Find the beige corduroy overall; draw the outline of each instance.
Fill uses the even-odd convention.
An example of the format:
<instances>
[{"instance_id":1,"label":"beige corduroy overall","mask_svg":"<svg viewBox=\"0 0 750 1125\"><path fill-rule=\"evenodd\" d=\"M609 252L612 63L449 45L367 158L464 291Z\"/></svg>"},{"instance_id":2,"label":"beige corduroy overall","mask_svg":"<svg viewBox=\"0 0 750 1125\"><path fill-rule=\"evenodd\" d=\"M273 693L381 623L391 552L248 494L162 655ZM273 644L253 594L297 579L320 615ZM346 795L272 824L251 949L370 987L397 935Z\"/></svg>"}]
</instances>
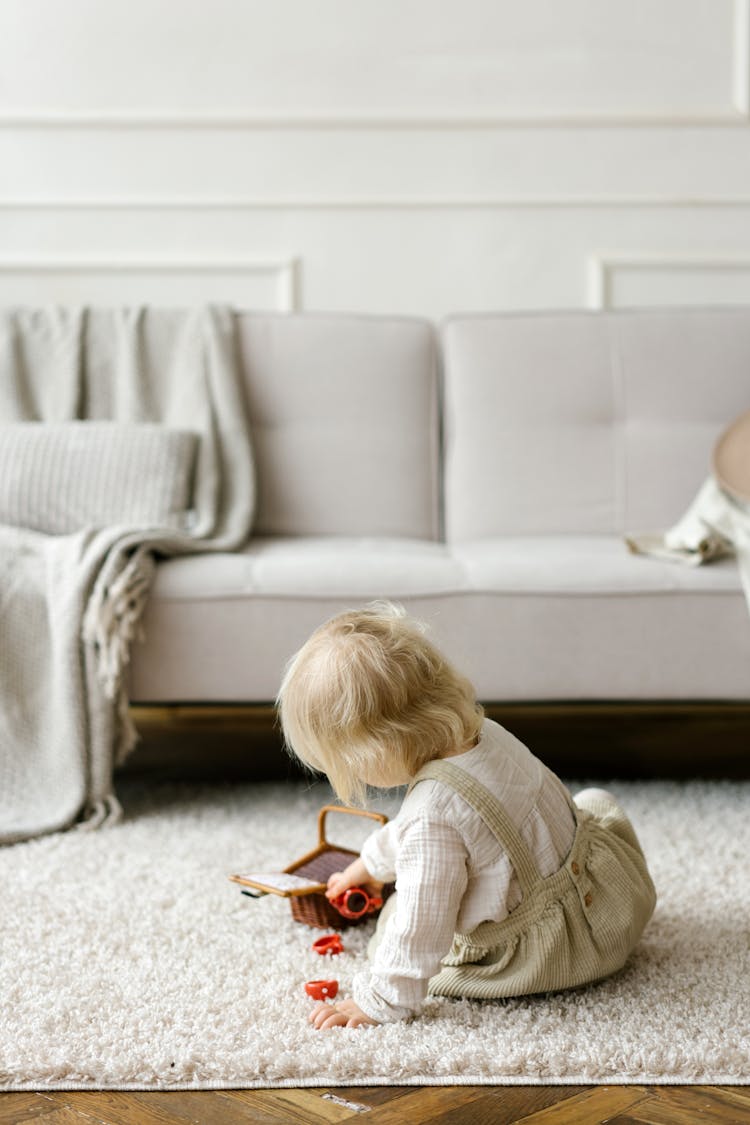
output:
<instances>
[{"instance_id":1,"label":"beige corduroy overall","mask_svg":"<svg viewBox=\"0 0 750 1125\"><path fill-rule=\"evenodd\" d=\"M639 842L626 815L611 796L600 790L585 791L571 805L577 824L573 846L562 867L550 877L542 877L525 842L497 799L467 772L443 760L430 763L419 772L413 783L429 778L452 787L480 816L504 848L514 869L524 897L519 905L501 922L484 922L467 934L458 933L439 973L430 980L429 994L484 999L499 998L572 988L600 979L621 968L639 939L655 907L656 895ZM381 916L381 925L371 944L371 957L396 901Z\"/></svg>"}]
</instances>

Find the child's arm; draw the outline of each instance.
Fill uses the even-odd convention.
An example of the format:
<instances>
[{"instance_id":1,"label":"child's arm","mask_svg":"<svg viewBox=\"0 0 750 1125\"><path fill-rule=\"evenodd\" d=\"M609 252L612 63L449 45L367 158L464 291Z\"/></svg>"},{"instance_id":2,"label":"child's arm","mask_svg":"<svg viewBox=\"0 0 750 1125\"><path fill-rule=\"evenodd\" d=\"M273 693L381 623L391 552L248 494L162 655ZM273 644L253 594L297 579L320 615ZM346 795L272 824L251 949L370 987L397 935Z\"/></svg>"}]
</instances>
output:
<instances>
[{"instance_id":1,"label":"child's arm","mask_svg":"<svg viewBox=\"0 0 750 1125\"><path fill-rule=\"evenodd\" d=\"M417 822L407 830L402 838L398 864L396 911L387 926L371 967L353 979L353 999L318 1005L309 1018L317 1030L340 1026L355 1027L392 1022L416 1014L427 992L429 980L439 970L442 957L448 952L455 932L459 909L468 881L468 848L454 825L432 823L425 833Z\"/></svg>"},{"instance_id":2,"label":"child's arm","mask_svg":"<svg viewBox=\"0 0 750 1125\"><path fill-rule=\"evenodd\" d=\"M417 819L404 830L401 837L397 867L395 910L386 927L369 968L354 978L352 992L356 1005L375 1022L388 1023L417 1014L427 993L430 978L439 971L442 958L449 952L457 926L459 911L468 883L469 850L461 833L453 823L430 818L429 823Z\"/></svg>"},{"instance_id":3,"label":"child's arm","mask_svg":"<svg viewBox=\"0 0 750 1125\"><path fill-rule=\"evenodd\" d=\"M393 836L395 821L390 821L370 835L364 843L361 856L356 859L343 871L334 873L329 879L326 894L329 899L342 894L352 886L362 886L373 893L378 894L385 883L395 878L395 857Z\"/></svg>"}]
</instances>

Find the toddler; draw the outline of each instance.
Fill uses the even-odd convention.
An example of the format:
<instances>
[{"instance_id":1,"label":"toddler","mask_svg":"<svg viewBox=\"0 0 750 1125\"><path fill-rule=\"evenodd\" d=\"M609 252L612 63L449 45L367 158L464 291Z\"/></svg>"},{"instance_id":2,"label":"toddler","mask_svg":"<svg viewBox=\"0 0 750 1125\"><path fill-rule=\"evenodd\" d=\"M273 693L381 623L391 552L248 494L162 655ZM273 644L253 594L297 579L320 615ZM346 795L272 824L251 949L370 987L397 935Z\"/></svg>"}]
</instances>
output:
<instances>
[{"instance_id":1,"label":"toddler","mask_svg":"<svg viewBox=\"0 0 750 1125\"><path fill-rule=\"evenodd\" d=\"M654 910L656 893L634 830L614 798L604 790L586 789L573 800L562 782L511 733L485 717L469 681L456 671L400 607L381 603L334 617L318 629L289 663L277 700L287 745L303 763L325 774L342 802L363 806L368 787L409 786L398 815L366 840L359 858L328 881L329 899L358 884L374 891L395 880L396 889L384 906L368 948L370 968L354 979L352 998L317 1006L310 1017L315 1028L356 1027L402 1020L417 1013L427 995L493 999L575 987L605 977L622 967Z\"/></svg>"}]
</instances>

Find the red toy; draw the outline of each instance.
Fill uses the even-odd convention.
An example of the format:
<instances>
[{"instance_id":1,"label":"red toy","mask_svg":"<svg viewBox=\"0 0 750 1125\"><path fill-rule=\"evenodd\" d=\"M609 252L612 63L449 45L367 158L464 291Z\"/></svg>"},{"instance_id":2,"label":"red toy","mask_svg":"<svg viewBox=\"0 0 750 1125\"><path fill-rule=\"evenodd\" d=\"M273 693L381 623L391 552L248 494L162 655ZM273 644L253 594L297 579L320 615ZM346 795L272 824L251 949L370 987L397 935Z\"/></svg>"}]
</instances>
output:
<instances>
[{"instance_id":1,"label":"red toy","mask_svg":"<svg viewBox=\"0 0 750 1125\"><path fill-rule=\"evenodd\" d=\"M344 946L340 936L337 934L329 934L315 940L312 945L312 950L321 955L329 954L334 955L344 952Z\"/></svg>"},{"instance_id":2,"label":"red toy","mask_svg":"<svg viewBox=\"0 0 750 1125\"><path fill-rule=\"evenodd\" d=\"M381 909L384 900L379 896L371 895L363 888L356 886L347 889L343 894L329 900L342 916L348 919L357 919Z\"/></svg>"},{"instance_id":3,"label":"red toy","mask_svg":"<svg viewBox=\"0 0 750 1125\"><path fill-rule=\"evenodd\" d=\"M338 980L313 980L305 983L304 989L307 995L318 1001L322 1001L328 999L334 999L338 992Z\"/></svg>"}]
</instances>

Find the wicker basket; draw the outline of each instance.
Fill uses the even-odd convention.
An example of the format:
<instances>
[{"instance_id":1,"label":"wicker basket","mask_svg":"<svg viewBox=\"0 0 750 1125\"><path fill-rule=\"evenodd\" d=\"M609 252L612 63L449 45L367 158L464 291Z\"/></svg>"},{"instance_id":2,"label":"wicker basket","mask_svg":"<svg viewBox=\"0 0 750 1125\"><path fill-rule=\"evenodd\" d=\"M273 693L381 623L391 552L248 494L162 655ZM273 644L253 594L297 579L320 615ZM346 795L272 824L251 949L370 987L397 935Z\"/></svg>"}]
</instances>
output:
<instances>
[{"instance_id":1,"label":"wicker basket","mask_svg":"<svg viewBox=\"0 0 750 1125\"><path fill-rule=\"evenodd\" d=\"M285 874L293 874L315 880L324 887L330 875L348 866L359 852L331 844L327 839L325 830L327 815L332 812L371 818L381 824L386 823L388 818L381 814L329 804L320 810L318 821L319 844L316 848L286 868ZM346 919L328 900L322 891L291 895L289 900L294 920L319 928L341 929L360 924L371 918L372 913L357 919ZM393 889L393 885L382 888L381 896L384 902Z\"/></svg>"}]
</instances>

